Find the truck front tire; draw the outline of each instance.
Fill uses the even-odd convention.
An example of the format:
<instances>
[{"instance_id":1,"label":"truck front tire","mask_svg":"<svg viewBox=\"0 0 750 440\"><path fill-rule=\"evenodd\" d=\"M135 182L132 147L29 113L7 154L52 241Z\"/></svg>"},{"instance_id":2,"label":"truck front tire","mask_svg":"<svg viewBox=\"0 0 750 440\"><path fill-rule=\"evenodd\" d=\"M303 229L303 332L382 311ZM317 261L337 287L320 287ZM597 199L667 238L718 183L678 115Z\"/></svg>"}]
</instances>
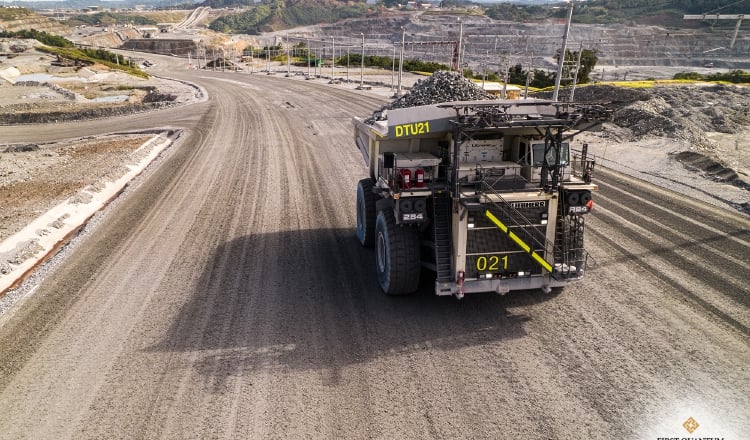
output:
<instances>
[{"instance_id":1,"label":"truck front tire","mask_svg":"<svg viewBox=\"0 0 750 440\"><path fill-rule=\"evenodd\" d=\"M394 216L393 211L389 209L378 213L375 226L376 264L376 271L379 284L385 293L389 295L400 295L412 293L418 289L421 268L420 255L420 245L418 233L413 228L397 225Z\"/></svg>"},{"instance_id":2,"label":"truck front tire","mask_svg":"<svg viewBox=\"0 0 750 440\"><path fill-rule=\"evenodd\" d=\"M357 218L357 222L356 235L362 246L371 248L374 244L376 212L376 204L378 197L372 190L373 186L373 182L371 178L367 178L359 181L357 188L357 198L356 202Z\"/></svg>"}]
</instances>

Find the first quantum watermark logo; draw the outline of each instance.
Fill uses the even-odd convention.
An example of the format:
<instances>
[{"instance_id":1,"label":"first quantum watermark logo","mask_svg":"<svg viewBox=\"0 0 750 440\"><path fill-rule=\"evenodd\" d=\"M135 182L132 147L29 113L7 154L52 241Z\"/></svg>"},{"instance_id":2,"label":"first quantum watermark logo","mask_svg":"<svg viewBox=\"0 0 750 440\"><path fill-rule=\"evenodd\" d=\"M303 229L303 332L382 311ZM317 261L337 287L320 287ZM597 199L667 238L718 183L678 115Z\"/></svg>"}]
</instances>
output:
<instances>
[{"instance_id":1,"label":"first quantum watermark logo","mask_svg":"<svg viewBox=\"0 0 750 440\"><path fill-rule=\"evenodd\" d=\"M719 437L687 436L679 437L671 436L666 437L657 437L657 440L724 440L724 437ZM697 420L692 417L690 417L682 423L682 427L691 435L699 429L700 425Z\"/></svg>"}]
</instances>

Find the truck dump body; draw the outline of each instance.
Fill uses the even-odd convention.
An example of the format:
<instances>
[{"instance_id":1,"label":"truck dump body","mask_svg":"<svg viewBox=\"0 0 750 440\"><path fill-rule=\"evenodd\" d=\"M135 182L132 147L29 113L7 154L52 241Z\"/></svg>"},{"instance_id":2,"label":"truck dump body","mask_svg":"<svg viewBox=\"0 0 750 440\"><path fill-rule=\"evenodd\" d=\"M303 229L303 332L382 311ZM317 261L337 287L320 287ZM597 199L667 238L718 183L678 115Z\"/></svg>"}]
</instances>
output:
<instances>
[{"instance_id":1,"label":"truck dump body","mask_svg":"<svg viewBox=\"0 0 750 440\"><path fill-rule=\"evenodd\" d=\"M584 215L590 212L593 202L591 194L598 189L589 179L594 162L584 157L574 163L570 159L569 138L576 132L591 128L610 116L603 108L537 100L509 101L454 101L453 102L387 111L386 119L374 121L354 118L355 142L370 170L370 177L361 181L358 190L358 236L363 245L376 245L376 268L381 286L389 294L407 293L416 287L420 271L411 264L408 269L399 268L405 258L418 258L420 265L436 272L435 293L462 297L467 292L507 292L511 290L538 288L549 290L582 278L586 268L587 254L583 246Z\"/></svg>"}]
</instances>

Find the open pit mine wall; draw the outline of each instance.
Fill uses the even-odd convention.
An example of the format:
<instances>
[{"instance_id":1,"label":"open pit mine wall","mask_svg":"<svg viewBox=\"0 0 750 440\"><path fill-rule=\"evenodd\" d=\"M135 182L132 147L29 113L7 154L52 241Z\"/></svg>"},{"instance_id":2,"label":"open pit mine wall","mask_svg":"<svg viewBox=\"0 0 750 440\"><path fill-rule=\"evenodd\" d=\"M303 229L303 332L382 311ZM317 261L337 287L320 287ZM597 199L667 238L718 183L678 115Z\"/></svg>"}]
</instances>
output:
<instances>
[{"instance_id":1,"label":"open pit mine wall","mask_svg":"<svg viewBox=\"0 0 750 440\"><path fill-rule=\"evenodd\" d=\"M189 53L195 55L198 48L194 41L185 39L148 39L131 39L125 42L120 48L123 49L162 54L171 54L183 56L188 56Z\"/></svg>"},{"instance_id":2,"label":"open pit mine wall","mask_svg":"<svg viewBox=\"0 0 750 440\"><path fill-rule=\"evenodd\" d=\"M461 16L461 23L456 16L423 14L362 20L350 20L322 27L320 32L306 37L329 38L334 35L337 42L349 42L355 51L360 45L360 32L365 34L369 52L381 47L383 56L390 56L391 44L400 42L402 25L405 32L405 57L433 58L439 62L448 63L451 48L447 46L410 45L411 42L444 40L457 40L463 23L464 59L475 70L490 56L489 65L503 64L503 55L513 62L525 65L530 61L528 54L534 54L534 67L550 69L556 67L552 57L560 47L564 28L564 21L549 21L541 23L520 23L499 21L480 16ZM678 66L713 67L735 69L750 69L750 39L746 29L741 29L733 48L729 49L734 31L734 22L719 30L695 29L668 29L656 26L586 25L573 23L567 47L576 52L582 42L584 49L596 49L601 65Z\"/></svg>"}]
</instances>

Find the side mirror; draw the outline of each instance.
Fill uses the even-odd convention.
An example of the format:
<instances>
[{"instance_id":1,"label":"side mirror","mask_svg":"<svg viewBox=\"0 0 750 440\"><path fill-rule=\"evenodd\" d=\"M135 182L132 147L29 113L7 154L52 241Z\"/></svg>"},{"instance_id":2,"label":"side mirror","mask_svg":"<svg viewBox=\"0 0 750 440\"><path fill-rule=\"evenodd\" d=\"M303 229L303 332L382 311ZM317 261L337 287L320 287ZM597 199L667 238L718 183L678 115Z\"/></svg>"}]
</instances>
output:
<instances>
[{"instance_id":1,"label":"side mirror","mask_svg":"<svg viewBox=\"0 0 750 440\"><path fill-rule=\"evenodd\" d=\"M391 152L389 153L384 153L383 156L383 168L386 169L391 169L395 167L395 154Z\"/></svg>"}]
</instances>

